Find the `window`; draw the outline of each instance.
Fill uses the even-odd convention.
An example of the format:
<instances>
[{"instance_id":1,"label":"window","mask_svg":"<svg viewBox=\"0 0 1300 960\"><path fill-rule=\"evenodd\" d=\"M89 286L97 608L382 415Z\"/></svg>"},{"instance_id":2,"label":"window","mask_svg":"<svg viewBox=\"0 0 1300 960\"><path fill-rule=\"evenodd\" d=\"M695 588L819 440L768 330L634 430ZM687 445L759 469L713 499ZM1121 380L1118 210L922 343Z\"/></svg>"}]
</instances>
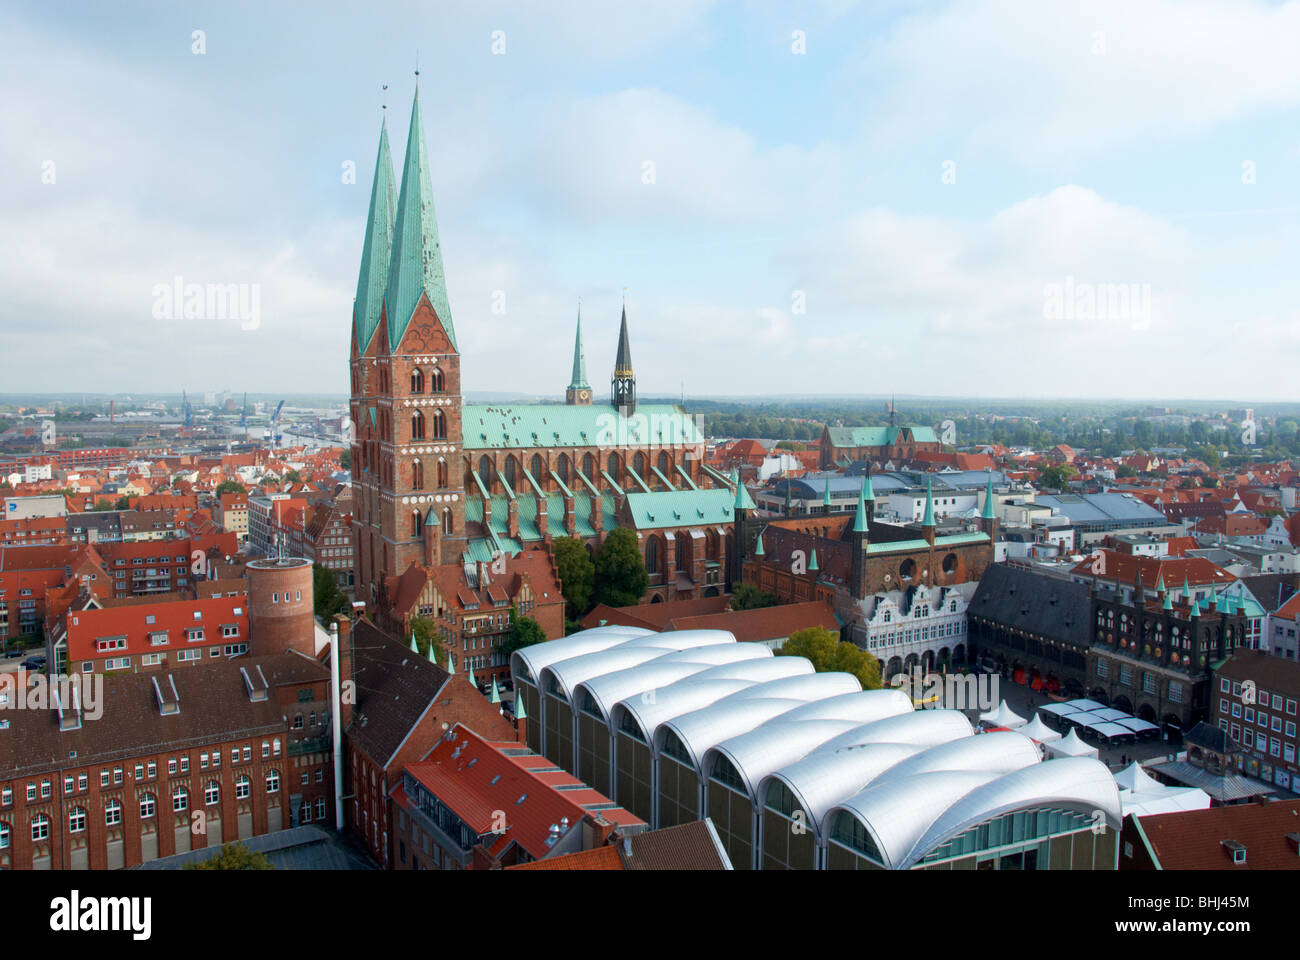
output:
<instances>
[{"instance_id":1,"label":"window","mask_svg":"<svg viewBox=\"0 0 1300 960\"><path fill-rule=\"evenodd\" d=\"M188 809L188 791L186 787L182 786L177 786L173 792L173 808L174 812L182 812Z\"/></svg>"},{"instance_id":2,"label":"window","mask_svg":"<svg viewBox=\"0 0 1300 960\"><path fill-rule=\"evenodd\" d=\"M231 760L232 764L239 762L240 753L238 747L236 747L231 749Z\"/></svg>"},{"instance_id":3,"label":"window","mask_svg":"<svg viewBox=\"0 0 1300 960\"><path fill-rule=\"evenodd\" d=\"M109 799L105 805L105 822L107 826L113 826L121 823L122 817L122 811L121 802L116 799Z\"/></svg>"},{"instance_id":4,"label":"window","mask_svg":"<svg viewBox=\"0 0 1300 960\"><path fill-rule=\"evenodd\" d=\"M145 793L140 799L140 819L149 819L153 817L156 809L156 797L151 793Z\"/></svg>"},{"instance_id":5,"label":"window","mask_svg":"<svg viewBox=\"0 0 1300 960\"><path fill-rule=\"evenodd\" d=\"M207 769L209 765L209 755L207 752L203 752L200 757L201 765L201 769Z\"/></svg>"},{"instance_id":6,"label":"window","mask_svg":"<svg viewBox=\"0 0 1300 960\"><path fill-rule=\"evenodd\" d=\"M100 782L101 788L109 786L110 776L110 772L106 769L102 769L100 776Z\"/></svg>"},{"instance_id":7,"label":"window","mask_svg":"<svg viewBox=\"0 0 1300 960\"><path fill-rule=\"evenodd\" d=\"M321 820L325 819L327 810L326 803L326 799L323 797L318 797L316 803L316 809L317 819Z\"/></svg>"},{"instance_id":8,"label":"window","mask_svg":"<svg viewBox=\"0 0 1300 960\"><path fill-rule=\"evenodd\" d=\"M85 832L87 819L85 807L78 806L73 808L69 815L69 833L75 833Z\"/></svg>"},{"instance_id":9,"label":"window","mask_svg":"<svg viewBox=\"0 0 1300 960\"><path fill-rule=\"evenodd\" d=\"M173 775L177 773L177 760L174 758L168 758L168 773Z\"/></svg>"},{"instance_id":10,"label":"window","mask_svg":"<svg viewBox=\"0 0 1300 960\"><path fill-rule=\"evenodd\" d=\"M266 790L268 794L273 794L279 792L280 778L278 771L272 770L267 773L266 778Z\"/></svg>"},{"instance_id":11,"label":"window","mask_svg":"<svg viewBox=\"0 0 1300 960\"><path fill-rule=\"evenodd\" d=\"M245 800L249 798L251 794L251 779L246 775L241 774L236 780L235 788L236 792L235 795L237 800Z\"/></svg>"},{"instance_id":12,"label":"window","mask_svg":"<svg viewBox=\"0 0 1300 960\"><path fill-rule=\"evenodd\" d=\"M13 789L10 787L5 787L0 793L0 805L9 806L13 804Z\"/></svg>"},{"instance_id":13,"label":"window","mask_svg":"<svg viewBox=\"0 0 1300 960\"><path fill-rule=\"evenodd\" d=\"M0 820L0 849L7 849L10 845L10 839L11 833L9 823Z\"/></svg>"},{"instance_id":14,"label":"window","mask_svg":"<svg viewBox=\"0 0 1300 960\"><path fill-rule=\"evenodd\" d=\"M50 798L52 791L52 785L50 780L43 780L41 786L41 798L46 799Z\"/></svg>"},{"instance_id":15,"label":"window","mask_svg":"<svg viewBox=\"0 0 1300 960\"><path fill-rule=\"evenodd\" d=\"M206 806L213 806L219 804L220 794L220 788L218 782L214 780L208 782L205 788L204 798Z\"/></svg>"},{"instance_id":16,"label":"window","mask_svg":"<svg viewBox=\"0 0 1300 960\"><path fill-rule=\"evenodd\" d=\"M32 842L37 842L46 840L49 836L49 818L44 814L38 814L32 819L31 828Z\"/></svg>"},{"instance_id":17,"label":"window","mask_svg":"<svg viewBox=\"0 0 1300 960\"><path fill-rule=\"evenodd\" d=\"M252 758L251 745L244 745L242 749L243 753L243 762L250 762Z\"/></svg>"}]
</instances>

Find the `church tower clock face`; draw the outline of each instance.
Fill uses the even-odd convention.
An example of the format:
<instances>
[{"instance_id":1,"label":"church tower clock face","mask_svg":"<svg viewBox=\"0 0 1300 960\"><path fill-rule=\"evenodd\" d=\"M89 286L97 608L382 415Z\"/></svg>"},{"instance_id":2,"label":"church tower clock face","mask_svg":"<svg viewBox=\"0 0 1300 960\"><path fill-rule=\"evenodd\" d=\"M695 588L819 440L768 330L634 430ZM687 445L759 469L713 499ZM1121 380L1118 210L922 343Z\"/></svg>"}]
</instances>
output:
<instances>
[{"instance_id":1,"label":"church tower clock face","mask_svg":"<svg viewBox=\"0 0 1300 960\"><path fill-rule=\"evenodd\" d=\"M581 390L578 394L578 398L583 401L586 401L590 399L590 392L587 390Z\"/></svg>"}]
</instances>

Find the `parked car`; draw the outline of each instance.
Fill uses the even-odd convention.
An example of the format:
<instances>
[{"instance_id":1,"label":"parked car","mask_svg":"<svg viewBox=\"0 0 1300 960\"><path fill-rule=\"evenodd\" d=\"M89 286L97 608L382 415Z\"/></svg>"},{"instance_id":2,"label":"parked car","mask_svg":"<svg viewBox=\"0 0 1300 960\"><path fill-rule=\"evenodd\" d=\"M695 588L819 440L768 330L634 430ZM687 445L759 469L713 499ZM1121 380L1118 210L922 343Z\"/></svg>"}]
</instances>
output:
<instances>
[{"instance_id":1,"label":"parked car","mask_svg":"<svg viewBox=\"0 0 1300 960\"><path fill-rule=\"evenodd\" d=\"M13 659L23 656L23 651L19 648L16 648L6 651L5 656L6 659Z\"/></svg>"},{"instance_id":2,"label":"parked car","mask_svg":"<svg viewBox=\"0 0 1300 960\"><path fill-rule=\"evenodd\" d=\"M44 668L46 664L46 658L43 656L32 656L24 659L20 665L23 669L36 670Z\"/></svg>"}]
</instances>

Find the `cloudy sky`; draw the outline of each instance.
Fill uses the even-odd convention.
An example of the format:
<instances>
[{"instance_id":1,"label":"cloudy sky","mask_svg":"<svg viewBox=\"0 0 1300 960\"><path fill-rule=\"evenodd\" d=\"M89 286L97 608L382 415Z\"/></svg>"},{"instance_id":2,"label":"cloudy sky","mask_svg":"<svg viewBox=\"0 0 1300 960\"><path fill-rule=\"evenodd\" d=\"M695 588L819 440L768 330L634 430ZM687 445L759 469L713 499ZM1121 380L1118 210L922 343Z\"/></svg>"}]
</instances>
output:
<instances>
[{"instance_id":1,"label":"cloudy sky","mask_svg":"<svg viewBox=\"0 0 1300 960\"><path fill-rule=\"evenodd\" d=\"M581 0L376 3L8 3L0 14L0 327L4 345L0 390L346 392L347 340L383 103L399 169L419 57L421 97L450 297L467 390L559 393L568 379L574 316L581 297L590 376L599 388L610 375L624 287L641 391L701 395L833 393L1295 399L1300 333L1300 2L1128 0L828 1L799 4ZM181 284L243 284L259 315L192 316L161 301L178 277Z\"/></svg>"}]
</instances>

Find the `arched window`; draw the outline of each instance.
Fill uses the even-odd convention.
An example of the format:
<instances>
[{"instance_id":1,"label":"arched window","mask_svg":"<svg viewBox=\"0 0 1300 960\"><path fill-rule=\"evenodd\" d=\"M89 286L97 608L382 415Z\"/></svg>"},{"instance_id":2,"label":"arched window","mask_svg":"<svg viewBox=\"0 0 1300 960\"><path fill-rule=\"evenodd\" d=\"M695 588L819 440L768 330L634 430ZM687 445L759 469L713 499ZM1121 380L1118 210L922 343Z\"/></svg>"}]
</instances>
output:
<instances>
[{"instance_id":1,"label":"arched window","mask_svg":"<svg viewBox=\"0 0 1300 960\"><path fill-rule=\"evenodd\" d=\"M617 453L610 453L607 459L607 465L606 470L611 480L616 483L620 480L619 471L620 463Z\"/></svg>"},{"instance_id":2,"label":"arched window","mask_svg":"<svg viewBox=\"0 0 1300 960\"><path fill-rule=\"evenodd\" d=\"M218 781L212 780L207 783L205 787L204 798L206 806L214 806L218 804L220 800L220 787Z\"/></svg>"},{"instance_id":3,"label":"arched window","mask_svg":"<svg viewBox=\"0 0 1300 960\"><path fill-rule=\"evenodd\" d=\"M514 455L508 455L505 462L505 482L514 490L518 491L517 480L517 463Z\"/></svg>"},{"instance_id":4,"label":"arched window","mask_svg":"<svg viewBox=\"0 0 1300 960\"><path fill-rule=\"evenodd\" d=\"M412 489L417 490L424 490L424 470L422 461L417 457L412 464Z\"/></svg>"},{"instance_id":5,"label":"arched window","mask_svg":"<svg viewBox=\"0 0 1300 960\"><path fill-rule=\"evenodd\" d=\"M683 471L689 476L694 477L693 462L694 458L690 451L685 451L681 454L680 465Z\"/></svg>"},{"instance_id":6,"label":"arched window","mask_svg":"<svg viewBox=\"0 0 1300 960\"><path fill-rule=\"evenodd\" d=\"M534 480L541 484L545 481L544 463L540 455L534 453L530 463L530 472Z\"/></svg>"},{"instance_id":7,"label":"arched window","mask_svg":"<svg viewBox=\"0 0 1300 960\"><path fill-rule=\"evenodd\" d=\"M430 380L430 388L431 392L440 393L445 392L445 378L444 373L440 370L436 370L431 373Z\"/></svg>"},{"instance_id":8,"label":"arched window","mask_svg":"<svg viewBox=\"0 0 1300 960\"><path fill-rule=\"evenodd\" d=\"M424 376L423 372L419 370L414 370L411 375L411 393L423 393L424 389Z\"/></svg>"},{"instance_id":9,"label":"arched window","mask_svg":"<svg viewBox=\"0 0 1300 960\"><path fill-rule=\"evenodd\" d=\"M643 452L639 451L634 455L634 472L644 480L646 471L646 459Z\"/></svg>"},{"instance_id":10,"label":"arched window","mask_svg":"<svg viewBox=\"0 0 1300 960\"><path fill-rule=\"evenodd\" d=\"M490 493L492 488L492 463L490 459L487 455L482 455L479 461L479 478L484 486Z\"/></svg>"},{"instance_id":11,"label":"arched window","mask_svg":"<svg viewBox=\"0 0 1300 960\"><path fill-rule=\"evenodd\" d=\"M174 812L182 812L188 809L188 791L186 787L182 786L177 786L173 792L173 808Z\"/></svg>"},{"instance_id":12,"label":"arched window","mask_svg":"<svg viewBox=\"0 0 1300 960\"><path fill-rule=\"evenodd\" d=\"M9 849L11 842L11 831L10 824L4 821L0 821L0 850Z\"/></svg>"},{"instance_id":13,"label":"arched window","mask_svg":"<svg viewBox=\"0 0 1300 960\"><path fill-rule=\"evenodd\" d=\"M411 439L418 440L425 438L425 423L423 415L421 411L417 410L412 413L411 420Z\"/></svg>"},{"instance_id":14,"label":"arched window","mask_svg":"<svg viewBox=\"0 0 1300 960\"><path fill-rule=\"evenodd\" d=\"M433 431L432 436L436 439L445 439L447 435L446 418L441 410L435 410L433 416Z\"/></svg>"},{"instance_id":15,"label":"arched window","mask_svg":"<svg viewBox=\"0 0 1300 960\"><path fill-rule=\"evenodd\" d=\"M453 514L451 508L448 507L443 510L442 529L443 536L448 536L454 534L453 523Z\"/></svg>"},{"instance_id":16,"label":"arched window","mask_svg":"<svg viewBox=\"0 0 1300 960\"><path fill-rule=\"evenodd\" d=\"M235 795L237 800L245 800L249 798L251 794L251 780L247 775L241 774L236 779L235 788L236 792Z\"/></svg>"},{"instance_id":17,"label":"arched window","mask_svg":"<svg viewBox=\"0 0 1300 960\"><path fill-rule=\"evenodd\" d=\"M653 536L647 540L645 565L647 573L653 575L659 573L660 563L660 554L659 541L657 537Z\"/></svg>"},{"instance_id":18,"label":"arched window","mask_svg":"<svg viewBox=\"0 0 1300 960\"><path fill-rule=\"evenodd\" d=\"M411 517L411 536L418 539L422 534L422 518L420 512L417 510L412 512Z\"/></svg>"},{"instance_id":19,"label":"arched window","mask_svg":"<svg viewBox=\"0 0 1300 960\"><path fill-rule=\"evenodd\" d=\"M588 480L594 480L596 475L596 464L594 456L589 453L584 456L582 466L582 472Z\"/></svg>"},{"instance_id":20,"label":"arched window","mask_svg":"<svg viewBox=\"0 0 1300 960\"><path fill-rule=\"evenodd\" d=\"M43 841L49 839L49 819L47 815L43 814L36 814L31 821L31 833L33 842Z\"/></svg>"},{"instance_id":21,"label":"arched window","mask_svg":"<svg viewBox=\"0 0 1300 960\"><path fill-rule=\"evenodd\" d=\"M273 769L266 774L266 790L268 794L273 794L279 792L280 782L280 776L278 771Z\"/></svg>"},{"instance_id":22,"label":"arched window","mask_svg":"<svg viewBox=\"0 0 1300 960\"><path fill-rule=\"evenodd\" d=\"M140 819L149 819L154 816L156 808L156 796L152 793L145 793L140 799Z\"/></svg>"},{"instance_id":23,"label":"arched window","mask_svg":"<svg viewBox=\"0 0 1300 960\"><path fill-rule=\"evenodd\" d=\"M570 483L570 462L567 454L560 454L556 466L556 473L561 481L567 485Z\"/></svg>"},{"instance_id":24,"label":"arched window","mask_svg":"<svg viewBox=\"0 0 1300 960\"><path fill-rule=\"evenodd\" d=\"M671 467L670 459L666 451L662 451L658 454L657 461L657 466L660 472L667 476Z\"/></svg>"},{"instance_id":25,"label":"arched window","mask_svg":"<svg viewBox=\"0 0 1300 960\"><path fill-rule=\"evenodd\" d=\"M87 816L85 807L77 806L72 808L69 814L69 833L77 833L84 832L86 828Z\"/></svg>"},{"instance_id":26,"label":"arched window","mask_svg":"<svg viewBox=\"0 0 1300 960\"><path fill-rule=\"evenodd\" d=\"M449 485L448 474L448 466L445 458L440 458L437 465L437 489L443 489Z\"/></svg>"},{"instance_id":27,"label":"arched window","mask_svg":"<svg viewBox=\"0 0 1300 960\"><path fill-rule=\"evenodd\" d=\"M107 826L113 826L121 823L122 817L122 806L120 801L116 799L109 799L105 804L105 822Z\"/></svg>"}]
</instances>

